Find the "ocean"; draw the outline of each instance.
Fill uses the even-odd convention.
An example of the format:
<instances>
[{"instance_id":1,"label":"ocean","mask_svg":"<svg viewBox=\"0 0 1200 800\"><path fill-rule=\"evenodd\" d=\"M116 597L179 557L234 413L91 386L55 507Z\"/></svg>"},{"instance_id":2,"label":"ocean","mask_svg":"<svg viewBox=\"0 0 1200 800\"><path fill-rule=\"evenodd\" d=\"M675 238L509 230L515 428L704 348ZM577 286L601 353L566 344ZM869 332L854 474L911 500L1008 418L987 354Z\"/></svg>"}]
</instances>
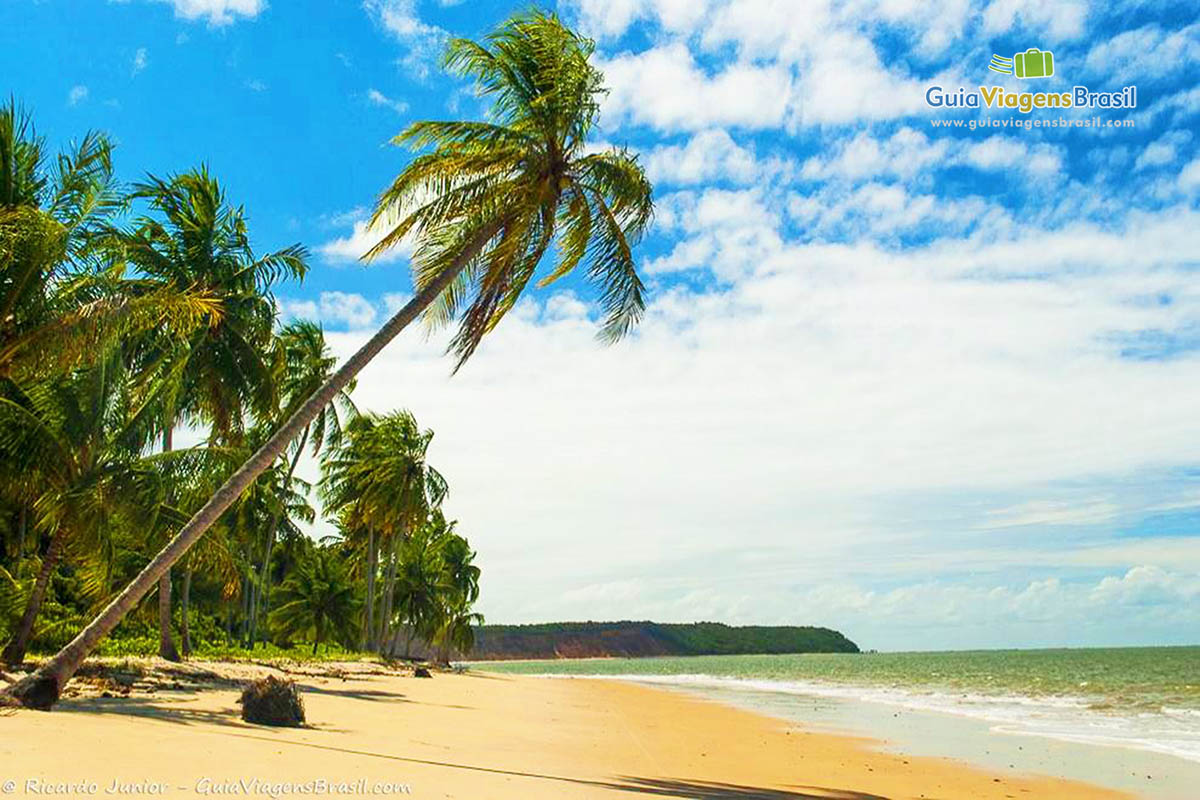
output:
<instances>
[{"instance_id":1,"label":"ocean","mask_svg":"<svg viewBox=\"0 0 1200 800\"><path fill-rule=\"evenodd\" d=\"M869 735L911 754L954 757L992 767L1088 780L1155 798L1200 798L1200 671L1200 647L1171 647L729 656L494 662L471 664L472 668L514 673L620 679L673 688L819 728Z\"/></svg>"}]
</instances>

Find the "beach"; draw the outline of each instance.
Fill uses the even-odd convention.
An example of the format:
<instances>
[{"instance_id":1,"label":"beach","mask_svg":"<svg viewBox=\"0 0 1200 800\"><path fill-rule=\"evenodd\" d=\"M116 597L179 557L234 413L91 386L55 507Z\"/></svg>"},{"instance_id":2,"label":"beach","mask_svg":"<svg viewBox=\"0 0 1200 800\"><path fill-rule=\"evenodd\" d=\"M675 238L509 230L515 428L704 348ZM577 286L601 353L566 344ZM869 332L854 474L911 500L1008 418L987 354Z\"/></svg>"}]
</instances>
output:
<instances>
[{"instance_id":1,"label":"beach","mask_svg":"<svg viewBox=\"0 0 1200 800\"><path fill-rule=\"evenodd\" d=\"M527 677L484 672L438 673L430 680L369 664L284 668L302 688L309 728L271 728L243 723L237 706L239 680L279 670L260 666L192 663L182 672L138 680L115 695L112 681L95 681L48 713L17 711L0 718L0 787L13 796L151 795L156 796L405 796L431 798L576 798L663 797L748 800L914 798L1045 798L1091 800L1134 796L1078 782L976 768L953 760L893 752L871 739L841 735L676 692L624 682Z\"/></svg>"}]
</instances>

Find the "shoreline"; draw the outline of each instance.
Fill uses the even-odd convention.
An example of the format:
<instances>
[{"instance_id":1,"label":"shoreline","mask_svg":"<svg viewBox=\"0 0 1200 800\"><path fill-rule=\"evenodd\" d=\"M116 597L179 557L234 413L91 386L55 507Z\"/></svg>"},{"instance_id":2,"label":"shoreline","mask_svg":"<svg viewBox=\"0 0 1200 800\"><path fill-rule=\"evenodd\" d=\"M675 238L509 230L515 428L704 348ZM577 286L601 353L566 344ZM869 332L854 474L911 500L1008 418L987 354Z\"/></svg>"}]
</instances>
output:
<instances>
[{"instance_id":1,"label":"shoreline","mask_svg":"<svg viewBox=\"0 0 1200 800\"><path fill-rule=\"evenodd\" d=\"M262 792L324 779L326 787L345 783L343 797L383 783L408 789L408 796L445 798L562 798L670 797L757 800L964 798L987 800L1016 797L1104 800L1134 796L1073 781L989 771L948 759L887 752L874 740L832 733L682 693L615 681L546 679L473 671L419 679L373 664L338 664L325 671L308 665L296 675L308 712L309 728L266 728L241 722L232 683L270 670L260 665L193 663L186 668L228 683L202 686L174 679L121 696L96 696L95 690L65 699L53 713L19 711L0 718L0 762L16 785L13 796L30 796L23 781L96 782L101 792L115 779L131 785L164 784L158 796L214 795L248 780L260 790L243 794L270 796Z\"/></svg>"}]
</instances>

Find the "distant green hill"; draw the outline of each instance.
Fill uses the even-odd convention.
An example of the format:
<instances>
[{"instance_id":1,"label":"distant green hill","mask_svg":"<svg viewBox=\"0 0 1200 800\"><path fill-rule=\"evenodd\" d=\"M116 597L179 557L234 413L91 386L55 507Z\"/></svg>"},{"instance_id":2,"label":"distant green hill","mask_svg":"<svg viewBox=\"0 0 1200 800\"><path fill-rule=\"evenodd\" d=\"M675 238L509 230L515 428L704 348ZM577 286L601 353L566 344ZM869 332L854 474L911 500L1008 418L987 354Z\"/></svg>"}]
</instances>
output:
<instances>
[{"instance_id":1,"label":"distant green hill","mask_svg":"<svg viewBox=\"0 0 1200 800\"><path fill-rule=\"evenodd\" d=\"M734 626L709 622L678 624L664 624L645 621L621 621L617 622L576 622L521 625L486 625L477 629L475 647L469 658L476 660L707 655L859 652L857 645L837 631L825 628L802 626Z\"/></svg>"}]
</instances>

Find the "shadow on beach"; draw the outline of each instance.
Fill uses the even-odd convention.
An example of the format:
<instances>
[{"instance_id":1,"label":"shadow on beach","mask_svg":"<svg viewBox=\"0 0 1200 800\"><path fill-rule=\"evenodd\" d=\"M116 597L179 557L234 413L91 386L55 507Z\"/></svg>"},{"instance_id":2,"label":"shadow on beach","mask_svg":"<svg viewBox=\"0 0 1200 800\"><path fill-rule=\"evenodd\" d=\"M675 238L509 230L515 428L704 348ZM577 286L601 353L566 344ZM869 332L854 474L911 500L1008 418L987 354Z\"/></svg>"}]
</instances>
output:
<instances>
[{"instance_id":1,"label":"shadow on beach","mask_svg":"<svg viewBox=\"0 0 1200 800\"><path fill-rule=\"evenodd\" d=\"M679 798L686 798L690 800L890 800L884 796L861 792L820 787L797 787L796 791L788 789L774 789L708 781L696 781L677 779L659 779L623 777L619 783L607 784L612 789L646 795Z\"/></svg>"}]
</instances>

